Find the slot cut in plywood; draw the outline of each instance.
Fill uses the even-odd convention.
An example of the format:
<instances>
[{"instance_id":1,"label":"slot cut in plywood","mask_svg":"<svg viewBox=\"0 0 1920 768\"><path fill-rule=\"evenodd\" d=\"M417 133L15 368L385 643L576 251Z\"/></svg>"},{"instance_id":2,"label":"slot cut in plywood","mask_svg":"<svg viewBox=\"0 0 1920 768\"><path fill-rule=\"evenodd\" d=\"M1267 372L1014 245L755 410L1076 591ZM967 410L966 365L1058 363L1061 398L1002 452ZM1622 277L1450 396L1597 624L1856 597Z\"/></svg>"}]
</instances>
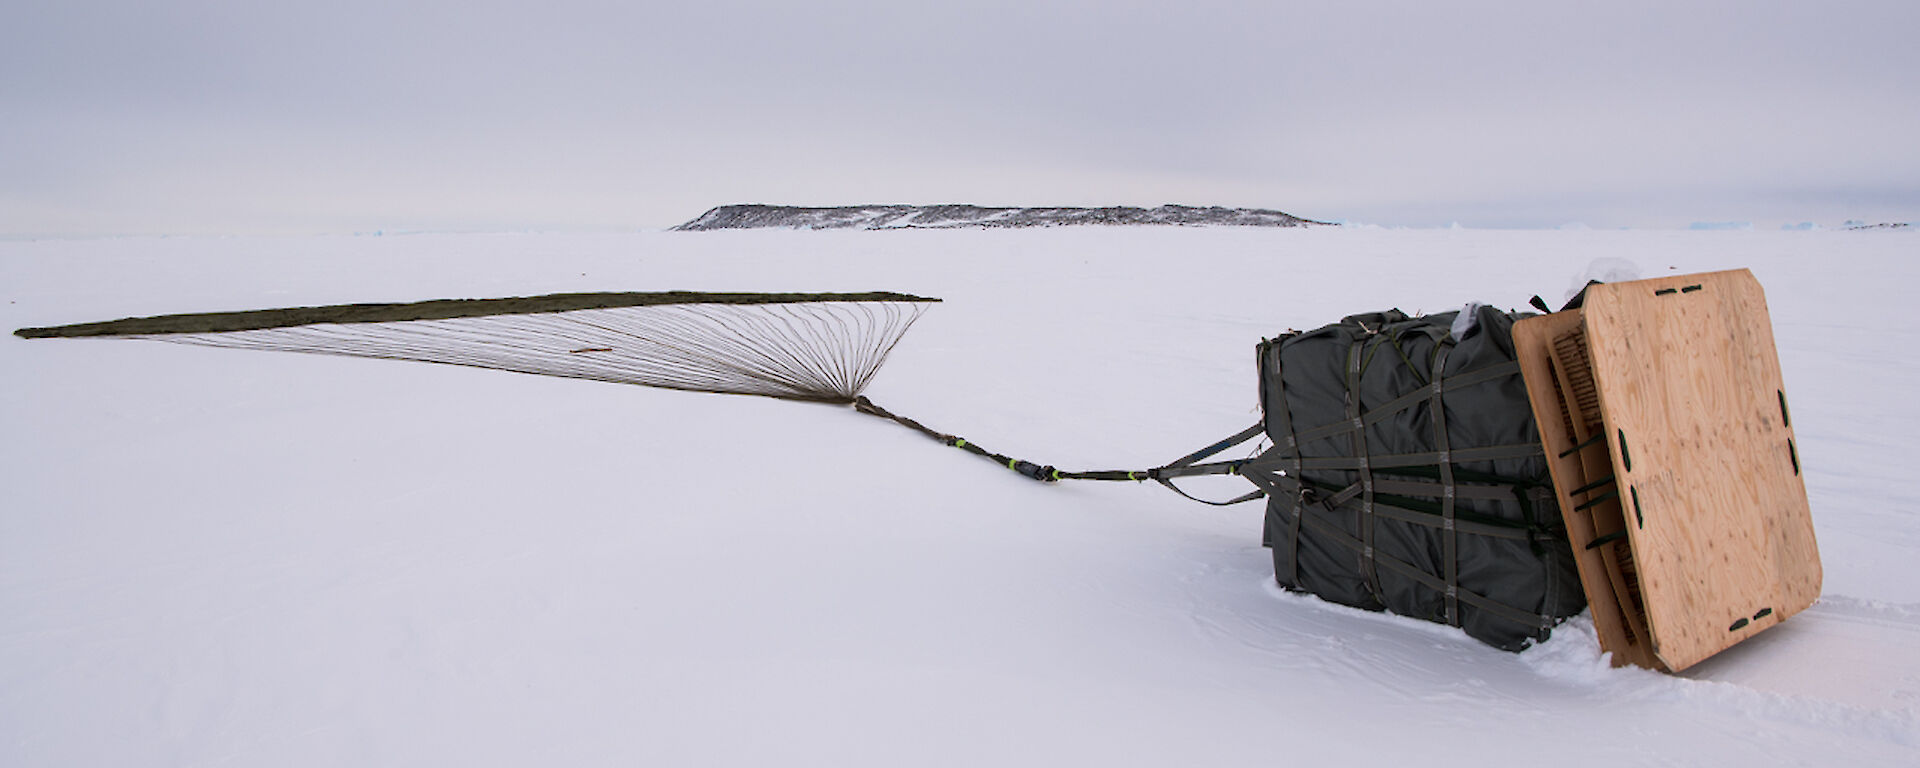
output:
<instances>
[{"instance_id":1,"label":"slot cut in plywood","mask_svg":"<svg viewBox=\"0 0 1920 768\"><path fill-rule=\"evenodd\" d=\"M1513 335L1602 648L1613 653L1615 663L1679 671L1808 607L1819 595L1822 574L1763 292L1750 272L1735 271L1589 286L1583 308L1521 320Z\"/></svg>"}]
</instances>

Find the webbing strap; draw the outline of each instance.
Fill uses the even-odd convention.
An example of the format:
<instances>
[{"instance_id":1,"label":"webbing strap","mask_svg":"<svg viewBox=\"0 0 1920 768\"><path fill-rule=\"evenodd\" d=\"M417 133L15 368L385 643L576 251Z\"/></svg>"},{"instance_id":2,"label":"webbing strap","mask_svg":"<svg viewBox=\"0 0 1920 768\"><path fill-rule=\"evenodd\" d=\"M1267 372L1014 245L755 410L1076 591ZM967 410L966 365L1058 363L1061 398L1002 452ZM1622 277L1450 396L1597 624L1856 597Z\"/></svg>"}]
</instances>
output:
<instances>
[{"instance_id":1,"label":"webbing strap","mask_svg":"<svg viewBox=\"0 0 1920 768\"><path fill-rule=\"evenodd\" d=\"M1376 474L1372 482L1376 495L1393 495L1436 498L1443 500L1448 497L1450 487L1453 498L1515 502L1517 486L1512 484L1486 485L1469 485L1457 483L1450 486L1439 481L1391 479ZM1363 491L1362 483L1357 481L1319 501L1330 507L1337 506L1351 500Z\"/></svg>"},{"instance_id":2,"label":"webbing strap","mask_svg":"<svg viewBox=\"0 0 1920 768\"><path fill-rule=\"evenodd\" d=\"M1199 498L1190 494L1184 490L1165 480L1160 480L1161 484L1180 496L1196 502L1212 506L1229 506L1265 497L1267 492L1258 489L1226 501L1215 501Z\"/></svg>"},{"instance_id":3,"label":"webbing strap","mask_svg":"<svg viewBox=\"0 0 1920 768\"><path fill-rule=\"evenodd\" d=\"M1606 436L1604 431L1598 431L1592 436L1568 449L1563 451L1558 454L1557 458L1564 458L1592 446L1600 443L1605 440Z\"/></svg>"},{"instance_id":4,"label":"webbing strap","mask_svg":"<svg viewBox=\"0 0 1920 768\"><path fill-rule=\"evenodd\" d=\"M1256 436L1262 433L1264 429L1264 423L1258 422L1234 435L1187 455L1166 464L1161 468L1176 467L1185 467L1198 461L1215 455Z\"/></svg>"},{"instance_id":5,"label":"webbing strap","mask_svg":"<svg viewBox=\"0 0 1920 768\"><path fill-rule=\"evenodd\" d=\"M1051 466L1041 465L993 452L962 438L933 430L912 419L891 413L863 396L855 397L854 406L856 411L884 418L921 433L930 438L990 460L1026 477L1045 482L1051 482L1060 478L1063 473Z\"/></svg>"},{"instance_id":6,"label":"webbing strap","mask_svg":"<svg viewBox=\"0 0 1920 768\"><path fill-rule=\"evenodd\" d=\"M1391 479L1377 476L1374 482L1377 493L1385 494L1435 498L1444 500L1448 495L1447 488L1452 487L1452 498L1499 501L1514 501L1516 497L1513 485L1473 485L1456 482L1450 486L1437 481Z\"/></svg>"},{"instance_id":7,"label":"webbing strap","mask_svg":"<svg viewBox=\"0 0 1920 768\"><path fill-rule=\"evenodd\" d=\"M1532 526L1492 518L1474 519L1463 517L1456 511L1454 529L1457 533L1521 541L1528 541L1544 531ZM1376 498L1375 516L1426 527L1445 530L1441 516L1432 512L1411 509ZM1246 477L1263 487L1269 487L1270 493L1280 493L1289 498L1301 497L1301 490L1313 487L1290 476L1262 473L1249 473ZM1386 485L1393 481L1379 480L1375 486L1385 494L1399 495ZM1307 502L1331 511L1333 498ZM1510 501L1515 497L1510 488L1502 498Z\"/></svg>"},{"instance_id":8,"label":"webbing strap","mask_svg":"<svg viewBox=\"0 0 1920 768\"><path fill-rule=\"evenodd\" d=\"M912 419L892 413L862 396L855 399L854 406L857 411L887 419L948 445L988 459L1031 479L1047 482L1069 479L1117 481L1139 481L1154 480L1186 498L1211 505L1226 506L1263 497L1266 492L1259 490L1220 503L1195 497L1169 482L1170 478L1208 474L1236 474L1247 459L1198 465L1193 463L1224 451L1264 432L1263 424L1257 423L1231 436L1185 456L1168 465L1146 470L1062 471L1050 465L1042 465L996 453L960 437L936 431Z\"/></svg>"},{"instance_id":9,"label":"webbing strap","mask_svg":"<svg viewBox=\"0 0 1920 768\"><path fill-rule=\"evenodd\" d=\"M1172 484L1171 479L1177 477L1217 474L1239 474L1239 468L1247 462L1239 460L1197 465L1193 463L1213 456L1242 443L1264 432L1264 422L1257 422L1238 433L1148 472L1149 477L1175 493L1187 499L1212 506L1228 506L1265 497L1265 491L1258 489L1226 501L1215 501L1199 498Z\"/></svg>"},{"instance_id":10,"label":"webbing strap","mask_svg":"<svg viewBox=\"0 0 1920 768\"><path fill-rule=\"evenodd\" d=\"M1453 498L1499 501L1516 501L1515 485L1465 485L1457 484L1450 486L1434 481L1393 479L1380 477L1377 473L1373 481L1376 494L1381 494L1445 499L1451 486ZM1357 481L1319 502L1331 507L1338 506L1358 496L1363 488Z\"/></svg>"},{"instance_id":11,"label":"webbing strap","mask_svg":"<svg viewBox=\"0 0 1920 768\"><path fill-rule=\"evenodd\" d=\"M1358 463L1361 505L1360 530L1360 567L1364 586L1375 599L1384 602L1376 568L1374 540L1375 526L1372 470L1368 462L1368 440L1359 397L1361 376L1364 370L1364 355L1366 336L1354 341L1350 349L1347 371L1346 412L1351 424L1351 438L1353 457Z\"/></svg>"},{"instance_id":12,"label":"webbing strap","mask_svg":"<svg viewBox=\"0 0 1920 768\"><path fill-rule=\"evenodd\" d=\"M1500 618L1535 629L1549 629L1553 618L1506 605L1473 591L1456 587L1454 591L1457 599ZM1445 592L1447 585L1439 578L1399 559L1382 553L1376 553L1373 560L1404 576L1410 578L1436 591ZM1328 521L1306 515L1304 509L1295 509L1295 517L1316 532L1345 547L1357 550L1364 544Z\"/></svg>"},{"instance_id":13,"label":"webbing strap","mask_svg":"<svg viewBox=\"0 0 1920 768\"><path fill-rule=\"evenodd\" d=\"M1362 462L1356 457L1322 457L1304 458L1284 455L1276 456L1271 452L1245 465L1245 470L1273 470L1284 465L1306 470L1357 470ZM1466 463L1532 457L1541 454L1543 450L1539 442L1454 450L1448 454L1453 463ZM1439 451L1368 456L1365 464L1375 469L1385 469L1435 465L1439 460Z\"/></svg>"},{"instance_id":14,"label":"webbing strap","mask_svg":"<svg viewBox=\"0 0 1920 768\"><path fill-rule=\"evenodd\" d=\"M1446 363L1453 344L1443 342L1437 347L1433 361L1430 410L1432 418L1433 441L1439 455L1438 466L1441 477L1443 530L1442 535L1447 624L1459 627L1458 594L1458 557L1456 535L1455 502L1457 491L1449 448L1448 432L1443 397L1444 392L1443 379Z\"/></svg>"},{"instance_id":15,"label":"webbing strap","mask_svg":"<svg viewBox=\"0 0 1920 768\"><path fill-rule=\"evenodd\" d=\"M1271 382L1278 402L1263 402L1263 412L1270 418L1278 421L1279 433L1276 437L1284 441L1284 454L1293 458L1292 474L1297 478L1300 473L1300 442L1295 432L1290 413L1290 405L1286 397L1283 371L1280 367L1280 345L1283 340L1276 340L1261 347L1261 355L1267 355L1270 349L1274 369L1268 372L1265 359L1259 360L1263 380ZM1298 583L1300 515L1296 508L1296 513L1289 523L1288 548L1288 583ZM1274 450L1283 450L1277 444ZM1256 485L1260 485L1256 475Z\"/></svg>"},{"instance_id":16,"label":"webbing strap","mask_svg":"<svg viewBox=\"0 0 1920 768\"><path fill-rule=\"evenodd\" d=\"M1317 502L1330 509L1340 506L1360 495L1364 488L1364 484L1357 480L1345 488Z\"/></svg>"},{"instance_id":17,"label":"webbing strap","mask_svg":"<svg viewBox=\"0 0 1920 768\"><path fill-rule=\"evenodd\" d=\"M1505 362L1448 377L1444 383L1444 391L1453 391L1514 375L1521 371L1517 362ZM1427 387L1421 387L1372 408L1362 416L1365 422L1369 426L1389 418L1400 411L1431 398L1431 390ZM1295 440L1302 444L1329 437L1351 430L1350 419L1298 432Z\"/></svg>"},{"instance_id":18,"label":"webbing strap","mask_svg":"<svg viewBox=\"0 0 1920 768\"><path fill-rule=\"evenodd\" d=\"M1240 474L1243 468L1252 463L1252 459L1232 460L1191 465L1183 467L1165 466L1149 470L1148 473L1152 479L1164 479L1223 474Z\"/></svg>"},{"instance_id":19,"label":"webbing strap","mask_svg":"<svg viewBox=\"0 0 1920 768\"><path fill-rule=\"evenodd\" d=\"M1552 627L1552 618L1506 605L1471 590L1456 588L1456 600L1486 611L1491 615L1534 629L1546 629ZM1355 537L1322 518L1309 516L1305 505L1283 506L1292 513L1287 525L1296 532L1303 526L1350 550L1358 550L1362 545ZM1445 586L1440 579L1390 555L1376 554L1376 560L1390 569L1435 590L1444 592ZM1290 492L1287 476L1260 474L1248 477L1275 496L1282 496ZM1291 585L1298 585L1297 577L1286 581Z\"/></svg>"},{"instance_id":20,"label":"webbing strap","mask_svg":"<svg viewBox=\"0 0 1920 768\"><path fill-rule=\"evenodd\" d=\"M1263 357L1261 374L1273 402L1262 403L1274 428L1275 448L1235 468L1272 496L1295 502L1274 505L1276 534L1285 526L1289 555L1292 567L1278 569L1287 584L1299 584L1299 561L1302 533L1340 546L1357 556L1362 584L1373 599L1382 603L1381 567L1444 595L1445 623L1461 626L1463 606L1534 629L1550 628L1552 617L1501 603L1461 586L1461 534L1535 543L1555 533L1533 521L1509 522L1476 514L1471 506L1461 508L1460 499L1519 501L1525 510L1536 484L1459 469L1481 462L1541 457L1543 449L1539 442L1455 448L1448 433L1447 395L1521 375L1519 362L1507 361L1449 375L1447 369L1454 344L1442 334L1430 334L1434 343L1428 369L1416 364L1398 343L1363 325L1364 336L1352 341L1344 370L1345 407L1342 420L1302 430L1293 422L1280 375L1277 350ZM1416 380L1430 372L1418 388L1363 409L1361 382L1371 354L1390 342ZM1368 429L1422 405L1428 408L1433 450L1402 454L1372 454ZM1431 573L1395 556L1393 546L1382 551L1377 522L1383 518L1435 529L1439 553L1422 548L1408 553L1421 563L1437 554L1441 561ZM1302 448L1318 441L1336 454L1341 435L1350 446L1346 456L1306 457ZM1307 480L1303 474L1314 471L1351 473L1334 484Z\"/></svg>"}]
</instances>

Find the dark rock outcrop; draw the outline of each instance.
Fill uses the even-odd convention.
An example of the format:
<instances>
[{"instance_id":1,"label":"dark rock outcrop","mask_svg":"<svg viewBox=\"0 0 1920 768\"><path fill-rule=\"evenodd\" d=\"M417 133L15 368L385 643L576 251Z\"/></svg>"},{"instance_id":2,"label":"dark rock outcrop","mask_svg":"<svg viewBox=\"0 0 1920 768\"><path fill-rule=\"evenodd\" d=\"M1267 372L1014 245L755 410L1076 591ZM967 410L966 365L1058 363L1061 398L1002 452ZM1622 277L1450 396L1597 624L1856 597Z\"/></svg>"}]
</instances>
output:
<instances>
[{"instance_id":1,"label":"dark rock outcrop","mask_svg":"<svg viewBox=\"0 0 1920 768\"><path fill-rule=\"evenodd\" d=\"M1323 224L1274 210L1170 205L1148 208L1123 206L1094 208L1066 207L985 207L969 205L875 205L832 207L808 207L761 205L728 205L715 208L693 220L672 229L679 231L773 228L800 229L905 229L1010 228L1088 225L1147 225L1291 227Z\"/></svg>"}]
</instances>

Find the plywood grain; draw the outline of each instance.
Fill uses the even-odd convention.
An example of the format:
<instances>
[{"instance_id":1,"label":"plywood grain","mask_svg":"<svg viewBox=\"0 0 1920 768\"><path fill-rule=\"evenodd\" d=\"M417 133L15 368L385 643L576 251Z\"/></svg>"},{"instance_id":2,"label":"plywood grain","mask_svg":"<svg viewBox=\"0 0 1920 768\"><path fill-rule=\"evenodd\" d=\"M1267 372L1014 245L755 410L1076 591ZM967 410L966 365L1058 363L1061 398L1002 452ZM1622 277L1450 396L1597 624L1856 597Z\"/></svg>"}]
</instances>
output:
<instances>
[{"instance_id":1,"label":"plywood grain","mask_svg":"<svg viewBox=\"0 0 1920 768\"><path fill-rule=\"evenodd\" d=\"M1749 271L1739 270L1594 286L1588 293L1583 315L1614 471L1626 500L1628 542L1638 568L1654 655L1671 669L1683 669L1805 608L1819 596L1822 575L1763 291Z\"/></svg>"}]
</instances>

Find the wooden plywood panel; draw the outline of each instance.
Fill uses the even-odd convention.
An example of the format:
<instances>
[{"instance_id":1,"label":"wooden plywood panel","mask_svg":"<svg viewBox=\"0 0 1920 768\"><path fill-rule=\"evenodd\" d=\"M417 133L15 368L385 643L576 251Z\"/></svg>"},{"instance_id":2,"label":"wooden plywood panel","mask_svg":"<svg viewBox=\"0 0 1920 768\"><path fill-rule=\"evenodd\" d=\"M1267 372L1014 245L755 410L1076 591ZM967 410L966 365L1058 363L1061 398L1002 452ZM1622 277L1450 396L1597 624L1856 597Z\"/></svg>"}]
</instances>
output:
<instances>
[{"instance_id":1,"label":"wooden plywood panel","mask_svg":"<svg viewBox=\"0 0 1920 768\"><path fill-rule=\"evenodd\" d=\"M1586 356L1582 315L1576 310L1523 319L1513 327L1513 338L1572 549L1602 649L1610 653L1614 666L1633 664L1662 670L1664 666L1653 655L1638 594L1629 541L1614 536L1624 532L1624 518L1617 484L1605 481L1613 473L1598 402L1584 403L1593 381ZM1577 339L1579 360L1569 365L1561 349ZM1584 386L1575 382L1584 377Z\"/></svg>"},{"instance_id":2,"label":"wooden plywood panel","mask_svg":"<svg viewBox=\"0 0 1920 768\"><path fill-rule=\"evenodd\" d=\"M1734 271L1592 286L1582 312L1612 460L1626 508L1628 541L1638 567L1654 654L1672 670L1684 668L1802 610L1818 597L1822 575L1763 292L1749 271Z\"/></svg>"}]
</instances>

